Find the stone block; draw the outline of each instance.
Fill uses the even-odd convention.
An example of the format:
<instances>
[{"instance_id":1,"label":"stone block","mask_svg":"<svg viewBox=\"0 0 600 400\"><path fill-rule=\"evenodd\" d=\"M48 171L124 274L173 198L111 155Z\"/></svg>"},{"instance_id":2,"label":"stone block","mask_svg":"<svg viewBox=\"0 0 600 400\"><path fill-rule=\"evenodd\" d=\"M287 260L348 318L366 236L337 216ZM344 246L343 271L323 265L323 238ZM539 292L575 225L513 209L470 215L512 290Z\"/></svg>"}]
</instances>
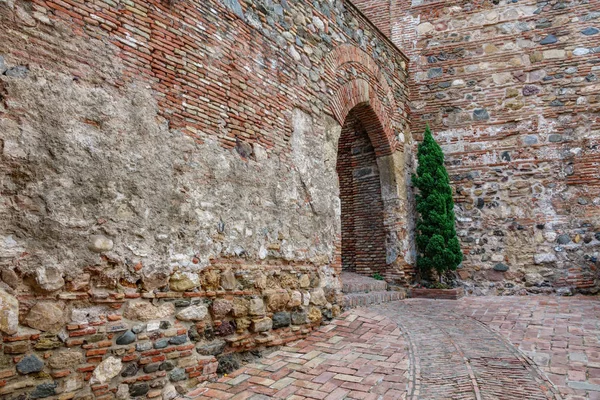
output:
<instances>
[{"instance_id":1,"label":"stone block","mask_svg":"<svg viewBox=\"0 0 600 400\"><path fill-rule=\"evenodd\" d=\"M265 292L265 297L268 310L274 312L284 310L291 299L287 290L270 290Z\"/></svg>"},{"instance_id":2,"label":"stone block","mask_svg":"<svg viewBox=\"0 0 600 400\"><path fill-rule=\"evenodd\" d=\"M265 332L271 330L273 326L273 322L271 318L265 317L266 318L256 319L252 320L251 326L251 330L254 332Z\"/></svg>"},{"instance_id":3,"label":"stone block","mask_svg":"<svg viewBox=\"0 0 600 400\"><path fill-rule=\"evenodd\" d=\"M18 328L19 306L18 300L13 296L1 288L0 289L0 331L6 334L10 335L16 333Z\"/></svg>"}]
</instances>

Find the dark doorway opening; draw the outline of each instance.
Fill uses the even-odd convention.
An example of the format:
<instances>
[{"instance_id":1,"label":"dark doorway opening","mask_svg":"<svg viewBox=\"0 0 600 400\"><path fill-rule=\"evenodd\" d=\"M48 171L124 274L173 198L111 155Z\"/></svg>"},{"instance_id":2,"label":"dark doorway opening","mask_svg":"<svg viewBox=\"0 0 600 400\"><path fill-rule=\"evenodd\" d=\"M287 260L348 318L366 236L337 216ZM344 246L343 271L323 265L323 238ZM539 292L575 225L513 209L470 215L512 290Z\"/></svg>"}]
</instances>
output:
<instances>
[{"instance_id":1,"label":"dark doorway opening","mask_svg":"<svg viewBox=\"0 0 600 400\"><path fill-rule=\"evenodd\" d=\"M341 248L342 270L370 276L376 273L383 275L386 269L386 235L384 227L384 205L381 193L380 175L375 150L369 137L366 122L371 116L366 105L359 105L350 111L342 128L341 134L338 145L337 172L339 180L341 207L341 231L342 241Z\"/></svg>"}]
</instances>

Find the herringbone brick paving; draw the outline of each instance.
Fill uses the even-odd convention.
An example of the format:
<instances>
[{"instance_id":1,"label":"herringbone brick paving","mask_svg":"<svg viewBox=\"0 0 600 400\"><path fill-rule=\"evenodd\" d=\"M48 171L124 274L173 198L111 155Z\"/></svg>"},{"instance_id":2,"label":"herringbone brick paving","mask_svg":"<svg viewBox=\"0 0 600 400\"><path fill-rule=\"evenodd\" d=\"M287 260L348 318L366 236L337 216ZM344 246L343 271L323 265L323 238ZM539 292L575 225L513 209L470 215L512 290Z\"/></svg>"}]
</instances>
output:
<instances>
[{"instance_id":1,"label":"herringbone brick paving","mask_svg":"<svg viewBox=\"0 0 600 400\"><path fill-rule=\"evenodd\" d=\"M466 298L456 301L413 299L350 311L306 339L284 348L213 383L207 383L186 396L195 399L359 399L483 399L535 399L600 400L600 302L595 298L560 298L531 296L523 297Z\"/></svg>"}]
</instances>

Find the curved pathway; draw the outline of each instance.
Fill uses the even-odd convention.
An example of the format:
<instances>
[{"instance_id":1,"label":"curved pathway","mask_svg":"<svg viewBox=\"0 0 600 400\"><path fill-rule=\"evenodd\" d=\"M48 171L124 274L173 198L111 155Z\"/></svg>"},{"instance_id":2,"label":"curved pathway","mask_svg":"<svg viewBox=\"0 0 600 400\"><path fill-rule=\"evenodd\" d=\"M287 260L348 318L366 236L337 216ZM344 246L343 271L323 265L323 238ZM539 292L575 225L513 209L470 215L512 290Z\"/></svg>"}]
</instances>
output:
<instances>
[{"instance_id":1,"label":"curved pathway","mask_svg":"<svg viewBox=\"0 0 600 400\"><path fill-rule=\"evenodd\" d=\"M281 348L262 359L212 383L205 383L189 394L186 398L205 399L261 400L266 399L357 399L408 400L465 399L600 400L600 301L594 298L571 299L534 296L524 297L468 298L457 301L442 301L413 299L350 311L305 339Z\"/></svg>"},{"instance_id":2,"label":"curved pathway","mask_svg":"<svg viewBox=\"0 0 600 400\"><path fill-rule=\"evenodd\" d=\"M408 389L408 399L522 399L541 400L561 398L555 391L553 386L536 367L528 362L517 349L488 327L472 318L456 314L442 306L432 307L431 302L419 303L406 302L399 304L389 304L377 307L377 311L397 322L409 338L410 348L410 385Z\"/></svg>"}]
</instances>

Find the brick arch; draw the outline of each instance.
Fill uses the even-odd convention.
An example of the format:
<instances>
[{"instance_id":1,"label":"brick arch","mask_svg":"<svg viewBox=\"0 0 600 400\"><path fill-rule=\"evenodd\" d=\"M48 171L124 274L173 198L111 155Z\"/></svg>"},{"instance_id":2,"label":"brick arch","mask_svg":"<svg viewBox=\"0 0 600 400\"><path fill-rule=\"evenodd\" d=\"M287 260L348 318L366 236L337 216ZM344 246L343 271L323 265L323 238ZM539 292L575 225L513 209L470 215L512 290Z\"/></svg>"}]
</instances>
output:
<instances>
[{"instance_id":1,"label":"brick arch","mask_svg":"<svg viewBox=\"0 0 600 400\"><path fill-rule=\"evenodd\" d=\"M392 127L391 119L383 105L380 101L376 92L366 80L360 79L356 79L346 83L337 89L331 97L330 106L333 114L340 125L344 125L346 118L353 109L357 108L356 112L360 113L362 122L366 128L377 156L378 157L392 154L396 150L398 143Z\"/></svg>"},{"instance_id":2,"label":"brick arch","mask_svg":"<svg viewBox=\"0 0 600 400\"><path fill-rule=\"evenodd\" d=\"M325 61L325 64L332 76L335 76L335 72L341 68L344 64L351 63L358 63L362 65L368 70L385 94L389 102L391 110L396 110L396 103L395 98L391 89L377 62L365 52L353 45L345 44L337 47L328 54Z\"/></svg>"}]
</instances>

